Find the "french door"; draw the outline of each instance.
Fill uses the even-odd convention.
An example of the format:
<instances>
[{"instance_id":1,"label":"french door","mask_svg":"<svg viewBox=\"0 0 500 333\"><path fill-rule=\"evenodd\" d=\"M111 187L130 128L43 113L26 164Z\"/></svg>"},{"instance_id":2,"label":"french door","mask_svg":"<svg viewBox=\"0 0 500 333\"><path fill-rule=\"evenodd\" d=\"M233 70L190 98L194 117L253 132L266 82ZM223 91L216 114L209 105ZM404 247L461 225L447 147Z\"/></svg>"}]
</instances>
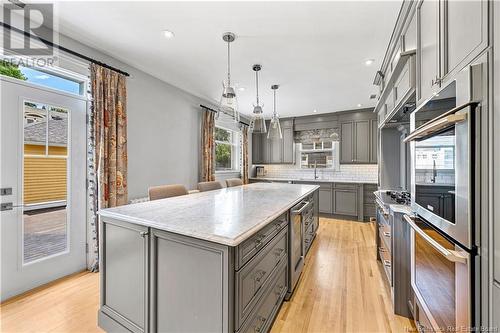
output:
<instances>
[{"instance_id":1,"label":"french door","mask_svg":"<svg viewBox=\"0 0 500 333\"><path fill-rule=\"evenodd\" d=\"M1 107L0 112L0 165L0 186L1 274L0 295L2 301L63 276L86 269L86 98L61 92L13 79L1 77L0 82Z\"/></svg>"}]
</instances>

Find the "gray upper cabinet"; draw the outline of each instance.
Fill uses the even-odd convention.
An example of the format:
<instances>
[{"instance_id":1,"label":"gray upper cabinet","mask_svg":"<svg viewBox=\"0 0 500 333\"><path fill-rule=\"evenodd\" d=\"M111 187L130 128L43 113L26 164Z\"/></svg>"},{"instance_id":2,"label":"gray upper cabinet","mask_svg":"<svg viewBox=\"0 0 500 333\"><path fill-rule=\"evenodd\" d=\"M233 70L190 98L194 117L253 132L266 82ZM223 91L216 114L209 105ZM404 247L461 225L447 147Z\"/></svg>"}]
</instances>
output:
<instances>
[{"instance_id":1,"label":"gray upper cabinet","mask_svg":"<svg viewBox=\"0 0 500 333\"><path fill-rule=\"evenodd\" d=\"M371 131L370 133L371 137L370 154L370 163L377 163L378 159L378 124L377 120L370 120Z\"/></svg>"},{"instance_id":2,"label":"gray upper cabinet","mask_svg":"<svg viewBox=\"0 0 500 333\"><path fill-rule=\"evenodd\" d=\"M262 155L262 143L263 135L258 133L252 133L252 163L254 164L258 164L262 163L263 160Z\"/></svg>"},{"instance_id":3,"label":"gray upper cabinet","mask_svg":"<svg viewBox=\"0 0 500 333\"><path fill-rule=\"evenodd\" d=\"M370 163L370 120L365 121L358 121L354 122L354 140L355 145L354 158L354 162L359 163Z\"/></svg>"},{"instance_id":4,"label":"gray upper cabinet","mask_svg":"<svg viewBox=\"0 0 500 333\"><path fill-rule=\"evenodd\" d=\"M285 119L281 121L283 139L267 139L267 133L262 134L256 133L252 133L252 164L282 164L287 163L289 164L294 163L294 149L293 126L293 119ZM269 121L266 122L267 128L269 128Z\"/></svg>"},{"instance_id":5,"label":"gray upper cabinet","mask_svg":"<svg viewBox=\"0 0 500 333\"><path fill-rule=\"evenodd\" d=\"M418 75L417 86L417 104L421 104L426 99L430 97L432 93L438 90L440 86L439 49L439 1L425 0L420 3L417 9L417 71Z\"/></svg>"},{"instance_id":6,"label":"gray upper cabinet","mask_svg":"<svg viewBox=\"0 0 500 333\"><path fill-rule=\"evenodd\" d=\"M283 139L269 139L270 149L270 163L282 163L283 143Z\"/></svg>"},{"instance_id":7,"label":"gray upper cabinet","mask_svg":"<svg viewBox=\"0 0 500 333\"><path fill-rule=\"evenodd\" d=\"M282 129L283 133L283 163L287 163L290 164L294 163L294 140L293 127L285 127Z\"/></svg>"},{"instance_id":8,"label":"gray upper cabinet","mask_svg":"<svg viewBox=\"0 0 500 333\"><path fill-rule=\"evenodd\" d=\"M354 164L377 163L376 154L376 149L373 153L373 148L372 127L376 128L377 120L375 119L369 119L365 120L357 120L345 122L341 122L340 156L340 164Z\"/></svg>"},{"instance_id":9,"label":"gray upper cabinet","mask_svg":"<svg viewBox=\"0 0 500 333\"><path fill-rule=\"evenodd\" d=\"M488 1L484 0L477 0L473 1L441 1L441 9L444 14L442 24L445 27L441 29L442 33L443 47L442 58L445 77L444 75L443 81L451 79L452 75L461 69L465 65L480 54L488 46L487 22L488 8Z\"/></svg>"},{"instance_id":10,"label":"gray upper cabinet","mask_svg":"<svg viewBox=\"0 0 500 333\"><path fill-rule=\"evenodd\" d=\"M353 122L347 122L341 124L341 128L340 151L340 163L344 163L349 164L354 162L354 149L353 145L354 133Z\"/></svg>"}]
</instances>

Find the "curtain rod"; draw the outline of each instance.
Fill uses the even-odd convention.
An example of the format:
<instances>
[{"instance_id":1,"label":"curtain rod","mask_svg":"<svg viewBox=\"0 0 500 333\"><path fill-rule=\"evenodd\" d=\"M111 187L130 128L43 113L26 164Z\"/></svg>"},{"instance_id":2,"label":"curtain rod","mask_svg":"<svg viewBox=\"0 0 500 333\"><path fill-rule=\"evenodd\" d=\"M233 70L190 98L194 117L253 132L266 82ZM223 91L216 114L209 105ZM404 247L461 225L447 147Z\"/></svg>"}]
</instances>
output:
<instances>
[{"instance_id":1,"label":"curtain rod","mask_svg":"<svg viewBox=\"0 0 500 333\"><path fill-rule=\"evenodd\" d=\"M40 40L42 42L47 45L67 53L77 57L98 65L109 69L128 77L130 74L126 72L87 56L54 43L42 38L35 36L30 33L17 28L3 22L0 22L1 25L5 28L22 34L27 37Z\"/></svg>"},{"instance_id":2,"label":"curtain rod","mask_svg":"<svg viewBox=\"0 0 500 333\"><path fill-rule=\"evenodd\" d=\"M219 112L209 107L205 106L201 104L200 103L200 107L206 109L208 111L215 112L213 113L217 113ZM250 125L242 121L239 121L239 123L244 125L248 126Z\"/></svg>"}]
</instances>

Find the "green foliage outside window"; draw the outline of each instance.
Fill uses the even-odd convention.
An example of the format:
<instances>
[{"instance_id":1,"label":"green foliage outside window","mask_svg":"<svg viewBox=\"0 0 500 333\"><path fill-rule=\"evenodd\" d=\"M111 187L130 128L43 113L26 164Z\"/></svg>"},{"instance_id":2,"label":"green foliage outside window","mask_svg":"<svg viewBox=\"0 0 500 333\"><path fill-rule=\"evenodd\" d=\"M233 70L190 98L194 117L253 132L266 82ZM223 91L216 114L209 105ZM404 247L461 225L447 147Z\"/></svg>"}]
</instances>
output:
<instances>
[{"instance_id":1,"label":"green foliage outside window","mask_svg":"<svg viewBox=\"0 0 500 333\"><path fill-rule=\"evenodd\" d=\"M27 80L27 78L23 75L18 66L11 63L7 61L2 60L1 62L0 60L0 74L22 80Z\"/></svg>"},{"instance_id":2,"label":"green foliage outside window","mask_svg":"<svg viewBox=\"0 0 500 333\"><path fill-rule=\"evenodd\" d=\"M215 149L216 163L216 169L219 170L226 170L231 169L231 145L228 144L216 143Z\"/></svg>"}]
</instances>

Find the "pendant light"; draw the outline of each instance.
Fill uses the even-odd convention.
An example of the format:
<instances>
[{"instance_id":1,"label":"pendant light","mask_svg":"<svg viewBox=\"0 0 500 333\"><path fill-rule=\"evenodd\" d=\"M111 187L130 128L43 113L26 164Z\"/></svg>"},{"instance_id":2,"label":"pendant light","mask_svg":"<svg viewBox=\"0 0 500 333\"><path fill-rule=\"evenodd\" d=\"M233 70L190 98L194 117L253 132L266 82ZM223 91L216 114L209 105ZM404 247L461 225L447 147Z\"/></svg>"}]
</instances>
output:
<instances>
[{"instance_id":1,"label":"pendant light","mask_svg":"<svg viewBox=\"0 0 500 333\"><path fill-rule=\"evenodd\" d=\"M231 85L230 68L230 43L236 39L236 34L229 32L223 34L222 38L227 44L227 79L222 82L223 89L219 105L219 111L227 114L234 118L235 123L240 121L240 116L238 110L238 106L237 97L234 89Z\"/></svg>"},{"instance_id":2,"label":"pendant light","mask_svg":"<svg viewBox=\"0 0 500 333\"><path fill-rule=\"evenodd\" d=\"M282 139L282 133L278 115L276 111L276 91L279 87L279 85L272 85L271 88L273 90L274 96L274 104L273 115L271 119L267 137L269 139Z\"/></svg>"},{"instance_id":3,"label":"pendant light","mask_svg":"<svg viewBox=\"0 0 500 333\"><path fill-rule=\"evenodd\" d=\"M258 64L254 64L252 68L255 72L256 76L256 105L254 105L253 113L253 117L250 126L250 130L254 133L266 133L266 125L265 120L263 114L262 106L260 106L259 101L258 74L262 67Z\"/></svg>"}]
</instances>

